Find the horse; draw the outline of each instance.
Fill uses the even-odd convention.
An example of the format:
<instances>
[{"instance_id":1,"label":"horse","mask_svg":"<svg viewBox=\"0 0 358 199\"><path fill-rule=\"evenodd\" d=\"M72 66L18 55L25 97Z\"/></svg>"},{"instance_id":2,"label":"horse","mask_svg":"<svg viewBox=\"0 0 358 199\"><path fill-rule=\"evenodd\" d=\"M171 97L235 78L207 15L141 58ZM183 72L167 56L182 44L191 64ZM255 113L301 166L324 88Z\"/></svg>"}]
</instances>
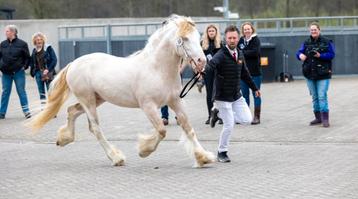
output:
<instances>
[{"instance_id":1,"label":"horse","mask_svg":"<svg viewBox=\"0 0 358 199\"><path fill-rule=\"evenodd\" d=\"M75 131L75 119L85 112L88 120L90 132L94 134L97 139L114 166L123 166L126 158L123 153L107 141L99 124L96 108L106 102L122 107L141 108L155 129L155 133L138 135L138 144L139 156L143 158L148 156L155 151L158 145L166 136L166 130L158 112L159 107L167 105L175 112L178 122L185 133L183 133L186 148L188 153L194 161L194 167L201 167L215 160L214 154L204 149L198 140L195 132L189 121L184 109L182 100L179 96L182 87L179 70L180 66L183 62L191 65L194 71L203 72L206 63L206 59L200 44L200 35L193 20L188 17L174 15L168 18L163 25L150 36L144 49L127 57L118 57L103 53L93 53L77 58L60 71L51 84L48 95L47 103L43 111L37 114L27 125L36 134L44 125L57 115L60 109L70 94L74 95L78 102L67 108L67 123L58 130L56 144L62 147L74 141Z\"/></svg>"}]
</instances>

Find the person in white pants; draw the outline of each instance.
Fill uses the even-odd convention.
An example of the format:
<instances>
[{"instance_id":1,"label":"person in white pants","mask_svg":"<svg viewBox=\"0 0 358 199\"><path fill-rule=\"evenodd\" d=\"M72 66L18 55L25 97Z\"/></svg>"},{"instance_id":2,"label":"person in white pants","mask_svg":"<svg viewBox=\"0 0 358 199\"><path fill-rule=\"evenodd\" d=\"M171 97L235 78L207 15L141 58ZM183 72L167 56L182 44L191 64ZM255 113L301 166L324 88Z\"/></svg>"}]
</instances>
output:
<instances>
[{"instance_id":1,"label":"person in white pants","mask_svg":"<svg viewBox=\"0 0 358 199\"><path fill-rule=\"evenodd\" d=\"M238 123L246 125L251 124L253 118L250 110L245 100L245 98L241 97L239 99L233 102L217 101L216 100L217 107L219 111L218 115L223 121L223 128L221 133L219 142L218 151L219 153L228 151L229 142L231 134L233 130L235 123Z\"/></svg>"},{"instance_id":2,"label":"person in white pants","mask_svg":"<svg viewBox=\"0 0 358 199\"><path fill-rule=\"evenodd\" d=\"M211 71L215 71L214 90L213 95L217 108L214 109L211 114L211 127L214 127L219 117L223 119L223 127L219 141L218 154L218 162L230 162L230 159L227 154L230 137L234 127L235 123L246 124L250 124L252 121L252 116L248 106L240 92L240 80L244 81L255 93L256 96L261 96L260 92L253 81L247 68L242 64L243 60L238 59L239 55L239 51L237 47L239 40L239 31L237 27L232 25L227 27L225 31L226 46L218 51L206 66L205 70Z\"/></svg>"}]
</instances>

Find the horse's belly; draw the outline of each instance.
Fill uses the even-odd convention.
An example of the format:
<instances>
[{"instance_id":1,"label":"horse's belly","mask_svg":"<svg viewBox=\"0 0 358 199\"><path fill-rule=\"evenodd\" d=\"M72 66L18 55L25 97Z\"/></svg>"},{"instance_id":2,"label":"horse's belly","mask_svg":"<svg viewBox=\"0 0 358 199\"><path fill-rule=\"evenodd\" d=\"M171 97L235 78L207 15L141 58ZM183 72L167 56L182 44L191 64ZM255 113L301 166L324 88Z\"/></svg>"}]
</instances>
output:
<instances>
[{"instance_id":1,"label":"horse's belly","mask_svg":"<svg viewBox=\"0 0 358 199\"><path fill-rule=\"evenodd\" d=\"M122 83L123 84L118 84L99 86L99 88L95 89L97 94L103 99L108 102L118 106L133 108L135 108L139 107L138 101L136 99L132 92L131 88Z\"/></svg>"}]
</instances>

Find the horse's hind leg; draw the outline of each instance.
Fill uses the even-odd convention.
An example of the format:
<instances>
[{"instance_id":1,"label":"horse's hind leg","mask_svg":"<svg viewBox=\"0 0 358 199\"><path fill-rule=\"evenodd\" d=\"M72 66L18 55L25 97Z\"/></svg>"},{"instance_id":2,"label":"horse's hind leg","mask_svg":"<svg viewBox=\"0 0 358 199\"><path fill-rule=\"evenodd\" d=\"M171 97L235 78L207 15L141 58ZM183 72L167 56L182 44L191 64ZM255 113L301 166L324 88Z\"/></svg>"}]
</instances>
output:
<instances>
[{"instance_id":1,"label":"horse's hind leg","mask_svg":"<svg viewBox=\"0 0 358 199\"><path fill-rule=\"evenodd\" d=\"M160 141L163 140L166 135L166 131L165 129L162 121L158 114L158 111L155 104L149 103L144 105L143 104L142 108L148 118L151 122L155 129L154 133L150 135L139 135L139 140L138 144L139 156L144 158L145 157L149 156L151 153L155 151Z\"/></svg>"},{"instance_id":2,"label":"horse's hind leg","mask_svg":"<svg viewBox=\"0 0 358 199\"><path fill-rule=\"evenodd\" d=\"M79 103L76 103L76 104L69 106L67 110L68 115L67 116L67 124L61 127L58 131L57 141L56 144L60 146L64 146L74 141L75 129L75 121L77 118L79 116L84 113L84 111L82 107Z\"/></svg>"},{"instance_id":3,"label":"horse's hind leg","mask_svg":"<svg viewBox=\"0 0 358 199\"><path fill-rule=\"evenodd\" d=\"M179 99L169 104L169 107L176 113L177 119L179 123L185 132L185 136L181 138L185 138L186 143L185 144L186 149L190 156L194 156L195 160L196 160L194 163L194 167L201 167L205 164L209 163L214 162L215 158L214 154L204 149L199 142L196 136L196 134L194 130L191 126L185 113L182 105L182 101Z\"/></svg>"},{"instance_id":4,"label":"horse's hind leg","mask_svg":"<svg viewBox=\"0 0 358 199\"><path fill-rule=\"evenodd\" d=\"M120 166L124 165L125 159L125 157L122 152L109 143L103 134L98 122L96 107L97 106L95 98L94 98L90 96L86 96L85 98L79 99L80 102L87 116L89 123L89 128L90 130L95 136L103 148L107 156L112 162L113 166Z\"/></svg>"},{"instance_id":5,"label":"horse's hind leg","mask_svg":"<svg viewBox=\"0 0 358 199\"><path fill-rule=\"evenodd\" d=\"M56 144L59 146L64 146L74 141L75 137L75 122L78 117L85 112L84 111L84 110L80 103L76 103L68 107L67 112L67 123L61 127L58 131L57 140ZM104 103L104 102L105 101L98 97L96 99L96 105L97 107Z\"/></svg>"}]
</instances>

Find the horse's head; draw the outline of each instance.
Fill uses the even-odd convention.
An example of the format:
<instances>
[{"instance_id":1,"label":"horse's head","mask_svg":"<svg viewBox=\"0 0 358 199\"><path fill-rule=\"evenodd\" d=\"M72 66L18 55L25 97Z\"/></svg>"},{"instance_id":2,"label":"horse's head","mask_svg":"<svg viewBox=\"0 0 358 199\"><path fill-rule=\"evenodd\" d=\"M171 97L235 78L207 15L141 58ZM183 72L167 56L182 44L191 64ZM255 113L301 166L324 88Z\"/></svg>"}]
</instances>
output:
<instances>
[{"instance_id":1,"label":"horse's head","mask_svg":"<svg viewBox=\"0 0 358 199\"><path fill-rule=\"evenodd\" d=\"M178 28L177 29L176 35L173 41L175 42L176 53L181 57L191 64L191 65L196 72L200 72L204 69L206 62L206 58L201 47L200 42L200 35L198 31L195 26L195 24L190 18L184 17L176 17L174 20Z\"/></svg>"}]
</instances>

